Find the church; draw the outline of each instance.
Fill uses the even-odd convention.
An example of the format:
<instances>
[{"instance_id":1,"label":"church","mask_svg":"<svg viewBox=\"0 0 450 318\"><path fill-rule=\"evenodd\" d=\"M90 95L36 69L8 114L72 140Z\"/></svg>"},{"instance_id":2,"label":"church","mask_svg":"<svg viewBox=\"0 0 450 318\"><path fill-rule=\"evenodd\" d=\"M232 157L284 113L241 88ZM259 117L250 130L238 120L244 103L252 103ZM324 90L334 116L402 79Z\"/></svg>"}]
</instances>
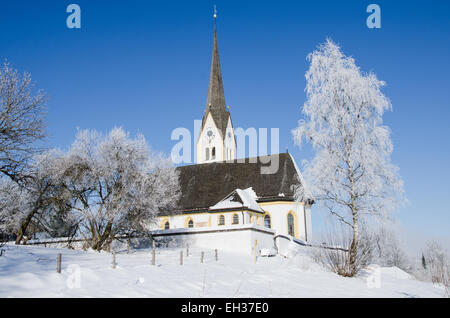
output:
<instances>
[{"instance_id":1,"label":"church","mask_svg":"<svg viewBox=\"0 0 450 318\"><path fill-rule=\"evenodd\" d=\"M291 241L305 243L311 240L311 207L313 201L306 188L296 162L288 152L279 154L237 160L237 145L230 112L226 105L219 58L216 21L216 14L214 14L214 35L211 67L207 101L197 142L197 156L195 165L180 166L176 168L179 173L181 194L176 211L164 211L160 213L152 235L157 243L176 246L185 245L247 253L264 248L273 248L276 237L282 237ZM272 173L261 173L264 164L272 160L278 160L278 169ZM305 194L303 198L294 199L294 192L300 186Z\"/></svg>"}]
</instances>

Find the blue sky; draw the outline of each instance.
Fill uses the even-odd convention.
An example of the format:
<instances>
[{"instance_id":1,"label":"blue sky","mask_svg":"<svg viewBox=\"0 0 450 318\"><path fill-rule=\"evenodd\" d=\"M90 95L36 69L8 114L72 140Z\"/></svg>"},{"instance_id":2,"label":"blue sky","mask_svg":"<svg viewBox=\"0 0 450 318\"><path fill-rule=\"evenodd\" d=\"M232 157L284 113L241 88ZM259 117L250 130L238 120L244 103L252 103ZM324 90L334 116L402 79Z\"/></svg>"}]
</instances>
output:
<instances>
[{"instance_id":1,"label":"blue sky","mask_svg":"<svg viewBox=\"0 0 450 318\"><path fill-rule=\"evenodd\" d=\"M305 73L308 67L306 56L328 37L341 45L345 53L354 57L362 70L375 72L378 78L387 82L384 92L392 101L393 111L384 116L385 123L391 128L394 145L393 162L400 167L409 204L395 213L394 217L411 244L432 235L450 241L450 210L448 200L450 196L450 124L450 18L450 1L242 1L216 0L218 11L218 26L219 48L226 100L229 105L235 127L280 127L280 150L284 152L287 145L297 162L313 158L310 147L298 148L294 146L291 132L301 117L301 107L305 100ZM206 100L213 36L212 1L103 1L97 0L45 1L2 0L0 15L0 58L6 58L17 70L30 72L38 87L44 89L50 97L48 105L48 146L67 148L73 140L77 128L94 128L105 132L115 126L121 126L132 133L143 133L153 148L169 154L175 142L170 140L171 131L178 126L193 129L193 119L201 119ZM82 27L78 30L66 28L66 6L71 3L79 4L82 11ZM366 8L369 3L377 3L381 8L382 29L368 29L365 22L368 15ZM320 230L325 215L313 209L313 228Z\"/></svg>"}]
</instances>

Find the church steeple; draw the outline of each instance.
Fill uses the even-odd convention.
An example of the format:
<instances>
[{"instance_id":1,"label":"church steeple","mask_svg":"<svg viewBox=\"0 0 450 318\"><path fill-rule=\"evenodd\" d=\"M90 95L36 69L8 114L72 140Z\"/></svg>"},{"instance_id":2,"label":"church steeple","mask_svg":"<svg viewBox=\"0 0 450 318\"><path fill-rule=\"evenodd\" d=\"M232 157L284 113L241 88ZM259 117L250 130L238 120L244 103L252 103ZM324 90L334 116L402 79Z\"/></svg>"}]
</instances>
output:
<instances>
[{"instance_id":1,"label":"church steeple","mask_svg":"<svg viewBox=\"0 0 450 318\"><path fill-rule=\"evenodd\" d=\"M214 19L214 35L213 50L211 68L209 85L206 111L208 111L208 107L210 106L215 109L219 110L226 110L226 106L225 101L223 85L220 67L220 63L219 56L217 39L217 35L216 16Z\"/></svg>"},{"instance_id":2,"label":"church steeple","mask_svg":"<svg viewBox=\"0 0 450 318\"><path fill-rule=\"evenodd\" d=\"M212 59L210 77L207 100L202 125L203 128L208 114L210 112L219 129L222 134L223 139L225 136L225 132L229 117L229 113L226 108L226 105L220 65L217 36L217 29L216 20L217 16L215 11L214 16L214 35Z\"/></svg>"},{"instance_id":3,"label":"church steeple","mask_svg":"<svg viewBox=\"0 0 450 318\"><path fill-rule=\"evenodd\" d=\"M217 14L214 10L214 36L211 69L208 92L207 101L202 122L202 126L197 143L197 163L206 163L229 160L236 159L236 145L232 123L230 114L226 106L219 58L217 34L217 26L216 22Z\"/></svg>"}]
</instances>

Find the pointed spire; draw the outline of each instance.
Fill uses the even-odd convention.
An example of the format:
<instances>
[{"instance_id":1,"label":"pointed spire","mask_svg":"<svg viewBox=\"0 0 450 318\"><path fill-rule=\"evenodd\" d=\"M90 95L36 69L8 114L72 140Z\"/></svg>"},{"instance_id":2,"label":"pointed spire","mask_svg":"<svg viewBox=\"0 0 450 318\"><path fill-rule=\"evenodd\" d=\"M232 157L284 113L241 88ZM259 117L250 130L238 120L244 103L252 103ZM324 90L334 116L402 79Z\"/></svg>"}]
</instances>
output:
<instances>
[{"instance_id":1,"label":"pointed spire","mask_svg":"<svg viewBox=\"0 0 450 318\"><path fill-rule=\"evenodd\" d=\"M226 106L225 101L224 92L221 73L219 56L217 38L216 15L214 13L214 36L213 49L210 78L208 93L206 109L208 111L210 107L213 109L217 110L221 109L226 110Z\"/></svg>"},{"instance_id":2,"label":"pointed spire","mask_svg":"<svg viewBox=\"0 0 450 318\"><path fill-rule=\"evenodd\" d=\"M205 111L204 117L203 124L209 112L211 112L214 120L223 134L224 129L225 131L228 120L229 113L227 112L220 66L219 54L218 50L217 31L216 21L217 15L216 9L214 7L214 37L213 48L210 77L207 101Z\"/></svg>"}]
</instances>

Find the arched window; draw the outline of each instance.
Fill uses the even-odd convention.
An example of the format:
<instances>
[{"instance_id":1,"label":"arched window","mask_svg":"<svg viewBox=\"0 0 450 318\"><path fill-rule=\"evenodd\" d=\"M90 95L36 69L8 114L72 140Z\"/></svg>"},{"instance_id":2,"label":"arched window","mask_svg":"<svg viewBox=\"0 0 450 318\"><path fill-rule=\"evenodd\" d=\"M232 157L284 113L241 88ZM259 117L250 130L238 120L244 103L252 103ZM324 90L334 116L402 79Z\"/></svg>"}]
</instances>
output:
<instances>
[{"instance_id":1,"label":"arched window","mask_svg":"<svg viewBox=\"0 0 450 318\"><path fill-rule=\"evenodd\" d=\"M170 228L170 224L169 221L166 221L164 224L164 229L166 230Z\"/></svg>"},{"instance_id":2,"label":"arched window","mask_svg":"<svg viewBox=\"0 0 450 318\"><path fill-rule=\"evenodd\" d=\"M194 223L192 219L191 218L188 222L188 228L193 228L194 227Z\"/></svg>"},{"instance_id":3,"label":"arched window","mask_svg":"<svg viewBox=\"0 0 450 318\"><path fill-rule=\"evenodd\" d=\"M205 160L209 160L209 148L206 148L205 151Z\"/></svg>"},{"instance_id":4,"label":"arched window","mask_svg":"<svg viewBox=\"0 0 450 318\"><path fill-rule=\"evenodd\" d=\"M265 215L264 218L264 226L268 228L271 228L271 219L269 215Z\"/></svg>"},{"instance_id":5,"label":"arched window","mask_svg":"<svg viewBox=\"0 0 450 318\"><path fill-rule=\"evenodd\" d=\"M212 158L210 159L214 160L216 156L216 149L214 146L212 149L212 157L211 155Z\"/></svg>"},{"instance_id":6,"label":"arched window","mask_svg":"<svg viewBox=\"0 0 450 318\"><path fill-rule=\"evenodd\" d=\"M289 213L287 218L288 224L288 235L295 236L294 218L294 216L290 213Z\"/></svg>"},{"instance_id":7,"label":"arched window","mask_svg":"<svg viewBox=\"0 0 450 318\"><path fill-rule=\"evenodd\" d=\"M232 215L234 216L233 217L232 224L239 224L239 217L237 213L236 213Z\"/></svg>"},{"instance_id":8,"label":"arched window","mask_svg":"<svg viewBox=\"0 0 450 318\"><path fill-rule=\"evenodd\" d=\"M225 225L225 219L224 215L220 215L219 217L219 221L218 225Z\"/></svg>"}]
</instances>

